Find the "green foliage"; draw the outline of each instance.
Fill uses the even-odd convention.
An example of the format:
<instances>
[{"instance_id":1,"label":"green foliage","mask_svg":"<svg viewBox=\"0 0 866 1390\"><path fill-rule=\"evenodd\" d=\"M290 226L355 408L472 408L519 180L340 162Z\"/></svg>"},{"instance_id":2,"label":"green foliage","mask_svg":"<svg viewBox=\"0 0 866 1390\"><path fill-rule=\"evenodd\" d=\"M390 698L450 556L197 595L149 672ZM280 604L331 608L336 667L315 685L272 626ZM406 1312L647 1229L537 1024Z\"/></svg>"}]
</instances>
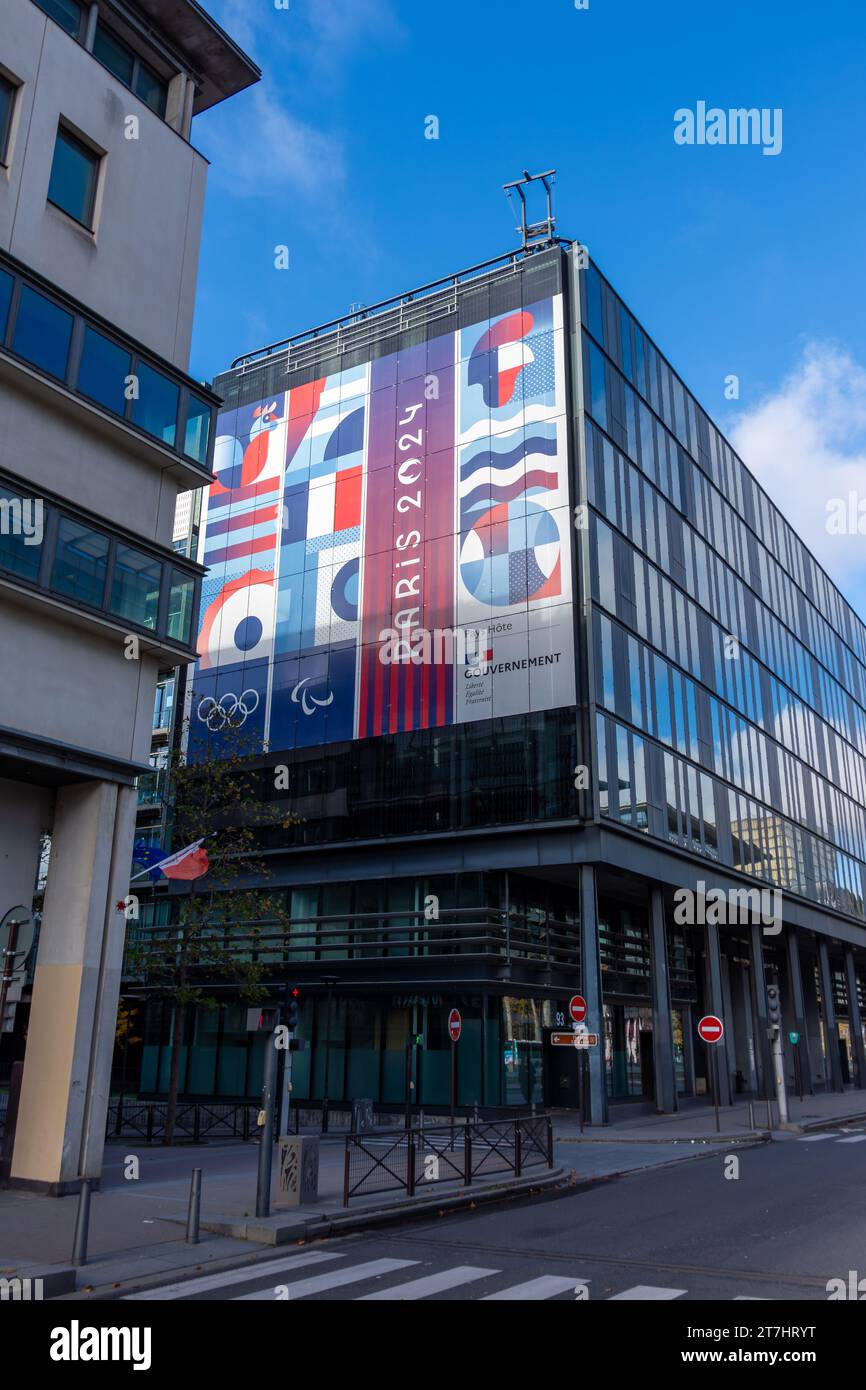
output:
<instances>
[{"instance_id":1,"label":"green foliage","mask_svg":"<svg viewBox=\"0 0 866 1390\"><path fill-rule=\"evenodd\" d=\"M266 995L260 984L264 967L257 958L263 935L287 932L289 919L282 895L268 891L269 870L260 849L260 831L266 827L291 828L299 818L260 796L261 759L239 729L229 726L223 733L219 755L188 765L180 749L173 752L166 776L166 796L172 819L172 843L175 850L202 839L209 858L209 872L171 900L176 904L173 926L142 931L127 955L129 969L143 974L146 985L176 1005L218 1007L218 1001L206 993L206 983L218 978L236 986L241 998L254 1005ZM262 950L274 949L267 941Z\"/></svg>"}]
</instances>

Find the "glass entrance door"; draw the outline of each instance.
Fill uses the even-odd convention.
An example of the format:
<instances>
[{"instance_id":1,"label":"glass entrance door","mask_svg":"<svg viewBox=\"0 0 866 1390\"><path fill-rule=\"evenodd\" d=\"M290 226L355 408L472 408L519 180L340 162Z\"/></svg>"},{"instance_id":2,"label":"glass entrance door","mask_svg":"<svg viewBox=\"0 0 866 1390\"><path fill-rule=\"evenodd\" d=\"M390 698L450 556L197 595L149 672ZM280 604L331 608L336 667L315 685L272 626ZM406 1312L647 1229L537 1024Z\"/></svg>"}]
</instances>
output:
<instances>
[{"instance_id":1,"label":"glass entrance door","mask_svg":"<svg viewBox=\"0 0 866 1390\"><path fill-rule=\"evenodd\" d=\"M652 1013L649 1005L609 1004L604 1006L605 1032L605 1058L608 1093L611 1099L640 1098L652 1099L654 1094L654 1062L652 1028Z\"/></svg>"}]
</instances>

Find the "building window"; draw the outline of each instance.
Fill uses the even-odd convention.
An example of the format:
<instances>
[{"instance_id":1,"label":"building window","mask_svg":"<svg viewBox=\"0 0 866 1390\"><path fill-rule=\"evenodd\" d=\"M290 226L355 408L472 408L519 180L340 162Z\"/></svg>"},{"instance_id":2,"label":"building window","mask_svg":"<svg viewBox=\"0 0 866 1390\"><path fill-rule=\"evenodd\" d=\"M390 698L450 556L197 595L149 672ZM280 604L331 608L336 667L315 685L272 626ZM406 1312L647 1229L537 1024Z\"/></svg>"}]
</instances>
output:
<instances>
[{"instance_id":1,"label":"building window","mask_svg":"<svg viewBox=\"0 0 866 1390\"><path fill-rule=\"evenodd\" d=\"M15 98L16 88L12 82L0 73L0 165L6 165Z\"/></svg>"},{"instance_id":2,"label":"building window","mask_svg":"<svg viewBox=\"0 0 866 1390\"><path fill-rule=\"evenodd\" d=\"M48 193L49 201L85 227L92 230L100 157L61 125L57 132Z\"/></svg>"},{"instance_id":3,"label":"building window","mask_svg":"<svg viewBox=\"0 0 866 1390\"><path fill-rule=\"evenodd\" d=\"M13 277L5 271L0 270L0 347L5 343L8 314L14 282Z\"/></svg>"},{"instance_id":4,"label":"building window","mask_svg":"<svg viewBox=\"0 0 866 1390\"><path fill-rule=\"evenodd\" d=\"M128 352L88 325L84 333L77 388L81 393L118 415L125 414L126 382L131 373L131 356Z\"/></svg>"},{"instance_id":5,"label":"building window","mask_svg":"<svg viewBox=\"0 0 866 1390\"><path fill-rule=\"evenodd\" d=\"M76 0L36 0L38 7L42 10L72 36L78 38L82 30L83 8Z\"/></svg>"},{"instance_id":6,"label":"building window","mask_svg":"<svg viewBox=\"0 0 866 1390\"><path fill-rule=\"evenodd\" d=\"M73 321L73 316L55 303L25 284L21 290L12 349L24 359L56 378L65 379Z\"/></svg>"},{"instance_id":7,"label":"building window","mask_svg":"<svg viewBox=\"0 0 866 1390\"><path fill-rule=\"evenodd\" d=\"M118 545L111 589L111 611L140 626L155 630L157 622L162 568L161 563L150 556L125 545Z\"/></svg>"},{"instance_id":8,"label":"building window","mask_svg":"<svg viewBox=\"0 0 866 1390\"><path fill-rule=\"evenodd\" d=\"M93 54L115 77L131 90L160 117L164 116L166 101L166 84L99 21L94 39Z\"/></svg>"},{"instance_id":9,"label":"building window","mask_svg":"<svg viewBox=\"0 0 866 1390\"><path fill-rule=\"evenodd\" d=\"M153 724L154 730L170 729L174 701L175 685L175 677L171 678L157 684L154 707ZM165 766L165 762L159 765ZM153 763L153 756L150 761Z\"/></svg>"},{"instance_id":10,"label":"building window","mask_svg":"<svg viewBox=\"0 0 866 1390\"><path fill-rule=\"evenodd\" d=\"M61 518L52 575L52 588L58 592L93 607L102 607L103 603L109 544L108 537L69 518Z\"/></svg>"},{"instance_id":11,"label":"building window","mask_svg":"<svg viewBox=\"0 0 866 1390\"><path fill-rule=\"evenodd\" d=\"M164 118L167 100L167 85L159 78L143 63L139 63L134 83L134 90L137 96L152 110L161 118Z\"/></svg>"},{"instance_id":12,"label":"building window","mask_svg":"<svg viewBox=\"0 0 866 1390\"><path fill-rule=\"evenodd\" d=\"M209 404L190 393L188 397L184 446L184 451L187 456L204 465L207 460L212 410Z\"/></svg>"},{"instance_id":13,"label":"building window","mask_svg":"<svg viewBox=\"0 0 866 1390\"><path fill-rule=\"evenodd\" d=\"M134 65L134 55L123 45L99 22L96 29L92 54L115 76L127 87L131 87Z\"/></svg>"},{"instance_id":14,"label":"building window","mask_svg":"<svg viewBox=\"0 0 866 1390\"><path fill-rule=\"evenodd\" d=\"M32 582L37 580L40 563L41 545L37 543L38 531L35 524L36 520L35 507L42 504L25 498L3 486L0 490L0 569Z\"/></svg>"},{"instance_id":15,"label":"building window","mask_svg":"<svg viewBox=\"0 0 866 1390\"><path fill-rule=\"evenodd\" d=\"M193 610L195 587L193 580L179 571L172 569L171 574L171 582L168 624L168 637L185 644L189 641Z\"/></svg>"},{"instance_id":16,"label":"building window","mask_svg":"<svg viewBox=\"0 0 866 1390\"><path fill-rule=\"evenodd\" d=\"M175 446L179 397L178 386L161 374L143 363L137 366L138 386L138 396L133 405L133 420L143 429L170 447Z\"/></svg>"}]
</instances>

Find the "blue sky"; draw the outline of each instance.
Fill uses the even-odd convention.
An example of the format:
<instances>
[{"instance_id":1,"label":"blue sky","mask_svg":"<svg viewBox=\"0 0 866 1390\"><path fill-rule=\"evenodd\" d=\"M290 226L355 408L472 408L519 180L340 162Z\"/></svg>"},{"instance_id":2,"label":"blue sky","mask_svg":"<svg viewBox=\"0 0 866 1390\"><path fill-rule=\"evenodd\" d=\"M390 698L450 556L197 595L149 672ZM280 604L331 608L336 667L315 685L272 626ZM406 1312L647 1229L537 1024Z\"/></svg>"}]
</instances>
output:
<instances>
[{"instance_id":1,"label":"blue sky","mask_svg":"<svg viewBox=\"0 0 866 1390\"><path fill-rule=\"evenodd\" d=\"M592 0L585 11L569 0L475 0L291 0L287 11L268 0L205 0L206 6L263 68L263 83L198 119L193 139L211 162L191 371L210 379L241 352L508 250L517 242L501 185L527 169L556 167L558 231L587 244L593 257L859 609L866 615L866 536L827 536L826 501L866 485L866 282L862 267L866 210L862 131L866 126L866 6L859 1L769 0L684 5L673 0ZM674 112L703 100L710 106L782 108L782 151L770 158L755 146L679 146L673 140ZM724 400L724 378L734 372L740 379L740 401ZM291 269L274 270L274 246L289 246ZM439 116L440 139L424 139L425 116Z\"/></svg>"}]
</instances>

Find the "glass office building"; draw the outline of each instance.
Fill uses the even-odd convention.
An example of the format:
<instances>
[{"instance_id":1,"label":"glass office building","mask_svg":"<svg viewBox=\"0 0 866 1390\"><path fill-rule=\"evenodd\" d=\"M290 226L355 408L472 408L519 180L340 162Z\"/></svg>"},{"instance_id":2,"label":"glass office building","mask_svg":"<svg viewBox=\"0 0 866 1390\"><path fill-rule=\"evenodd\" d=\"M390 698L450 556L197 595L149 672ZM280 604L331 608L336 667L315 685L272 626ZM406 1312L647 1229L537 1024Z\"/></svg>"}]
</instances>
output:
<instances>
[{"instance_id":1,"label":"glass office building","mask_svg":"<svg viewBox=\"0 0 866 1390\"><path fill-rule=\"evenodd\" d=\"M292 927L268 943L267 972L277 998L285 984L298 985L306 1050L295 1058L295 1097L311 1103L369 1097L384 1110L404 1103L409 1040L414 1102L432 1110L450 1103L449 1010L461 1010L457 1100L464 1106L574 1105L577 1095L576 1050L553 1045L577 993L601 1045L587 1054L591 1118L603 1122L610 1100L644 1099L666 1112L709 1089L708 1056L695 1027L704 1012L724 1018L720 1095L772 1093L765 988L780 984L790 1082L812 1089L866 1085L864 1046L866 802L866 628L581 247L560 243L509 256L242 358L214 384L224 399L198 557L210 570L203 587L198 666L189 683L190 757L218 757L233 721L258 748L262 795L301 818L294 830L264 832L263 850ZM241 1001L188 1018L182 1087L188 1095L252 1096L260 1086L262 1039L247 1033ZM142 1053L142 1094L165 1090L170 1048L169 1011L150 1001ZM157 920L171 918L169 900L143 906Z\"/></svg>"}]
</instances>

